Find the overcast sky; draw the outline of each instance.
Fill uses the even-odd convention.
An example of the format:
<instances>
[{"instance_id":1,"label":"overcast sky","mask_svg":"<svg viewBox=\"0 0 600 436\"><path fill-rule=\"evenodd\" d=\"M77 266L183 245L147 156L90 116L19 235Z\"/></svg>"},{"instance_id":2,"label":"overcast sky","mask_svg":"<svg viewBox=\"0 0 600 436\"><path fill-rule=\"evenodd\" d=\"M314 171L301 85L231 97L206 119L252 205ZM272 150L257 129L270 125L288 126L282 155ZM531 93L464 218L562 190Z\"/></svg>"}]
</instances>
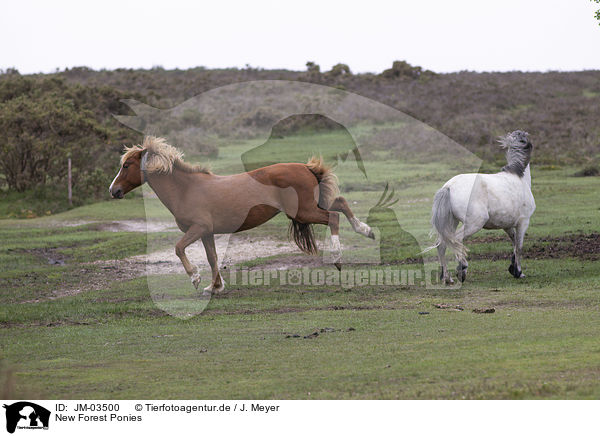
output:
<instances>
[{"instance_id":1,"label":"overcast sky","mask_svg":"<svg viewBox=\"0 0 600 436\"><path fill-rule=\"evenodd\" d=\"M432 0L394 1L364 0L360 2L319 0L269 1L258 0L234 1L187 2L178 0L129 2L106 0L93 2L41 1L4 1L0 10L0 68L14 67L23 73L48 72L75 66L87 66L95 69L146 68L159 65L169 69L202 66L212 68L250 65L254 67L304 70L308 59L318 63L323 71L340 62L348 64L353 72L379 72L390 67L393 60L402 60L439 72L466 70L487 71L526 70L530 71L600 69L600 27L594 17L594 10L599 6L587 0Z\"/></svg>"}]
</instances>

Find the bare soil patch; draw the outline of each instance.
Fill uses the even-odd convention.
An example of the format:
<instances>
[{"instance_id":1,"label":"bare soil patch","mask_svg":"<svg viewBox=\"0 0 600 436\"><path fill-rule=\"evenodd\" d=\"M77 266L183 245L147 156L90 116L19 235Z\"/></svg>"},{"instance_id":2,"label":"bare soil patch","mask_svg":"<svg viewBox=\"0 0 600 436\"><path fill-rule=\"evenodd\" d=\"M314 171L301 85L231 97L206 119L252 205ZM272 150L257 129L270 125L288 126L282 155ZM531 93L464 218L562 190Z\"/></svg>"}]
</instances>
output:
<instances>
[{"instance_id":1,"label":"bare soil patch","mask_svg":"<svg viewBox=\"0 0 600 436\"><path fill-rule=\"evenodd\" d=\"M290 253L300 253L299 249L290 242L271 239L248 238L237 236L219 235L215 239L217 251L221 268L226 267L255 259ZM175 253L174 246L166 249L131 257L122 261L138 265L141 264L145 265L143 273L150 275L180 273L184 272L181 262ZM192 263L203 269L208 269L209 265L204 248L201 242L197 242L186 248L186 254Z\"/></svg>"},{"instance_id":2,"label":"bare soil patch","mask_svg":"<svg viewBox=\"0 0 600 436\"><path fill-rule=\"evenodd\" d=\"M580 234L566 235L558 237L550 237L538 238L525 243L524 252L525 259L548 259L575 258L583 260L600 260L600 233L592 233L590 234ZM511 252L495 252L491 253L480 254L471 256L474 259L486 259L495 260L510 259ZM470 243L485 243L503 241L508 241L508 237L496 236L491 237L475 238Z\"/></svg>"},{"instance_id":3,"label":"bare soil patch","mask_svg":"<svg viewBox=\"0 0 600 436\"><path fill-rule=\"evenodd\" d=\"M120 260L102 260L81 264L81 279L78 283L56 289L51 295L25 301L22 303L34 303L76 295L82 292L91 291L106 288L111 282L129 280L146 275L183 274L184 270L179 259L175 254L174 247ZM217 251L219 255L221 268L258 258L287 253L299 253L297 247L289 242L269 239L246 238L237 236L229 242L229 238L217 238ZM204 249L200 241L187 248L186 253L192 262L204 269L209 268ZM47 259L50 264L61 265L69 262L54 249L35 250L34 254ZM308 259L312 256L302 255Z\"/></svg>"},{"instance_id":4,"label":"bare soil patch","mask_svg":"<svg viewBox=\"0 0 600 436\"><path fill-rule=\"evenodd\" d=\"M584 260L596 260L600 259L600 233L594 233L585 235L567 235L555 238L545 238L539 239L533 244L529 246L525 253L527 258L537 259L558 258L572 257Z\"/></svg>"}]
</instances>

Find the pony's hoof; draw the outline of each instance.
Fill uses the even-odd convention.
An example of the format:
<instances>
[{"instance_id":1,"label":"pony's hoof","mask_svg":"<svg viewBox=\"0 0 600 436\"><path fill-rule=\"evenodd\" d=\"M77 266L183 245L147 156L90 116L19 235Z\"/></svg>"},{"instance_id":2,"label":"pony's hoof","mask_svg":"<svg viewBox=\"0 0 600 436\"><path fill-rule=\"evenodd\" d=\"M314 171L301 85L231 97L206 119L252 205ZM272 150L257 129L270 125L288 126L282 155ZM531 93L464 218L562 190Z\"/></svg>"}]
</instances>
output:
<instances>
[{"instance_id":1,"label":"pony's hoof","mask_svg":"<svg viewBox=\"0 0 600 436\"><path fill-rule=\"evenodd\" d=\"M510 273L514 277L518 279L521 278L525 278L525 276L522 272L521 270L517 270L514 265L511 264L508 269Z\"/></svg>"},{"instance_id":2,"label":"pony's hoof","mask_svg":"<svg viewBox=\"0 0 600 436\"><path fill-rule=\"evenodd\" d=\"M453 285L454 283L453 279L448 275L447 277L444 273L445 272L442 272L439 277L440 281L442 281L447 285Z\"/></svg>"},{"instance_id":3,"label":"pony's hoof","mask_svg":"<svg viewBox=\"0 0 600 436\"><path fill-rule=\"evenodd\" d=\"M467 269L468 268L467 265L461 264L459 264L457 268L457 276L461 283L465 281L466 277Z\"/></svg>"},{"instance_id":4,"label":"pony's hoof","mask_svg":"<svg viewBox=\"0 0 600 436\"><path fill-rule=\"evenodd\" d=\"M198 290L198 288L201 282L201 277L199 273L196 273L191 276L191 282L195 289Z\"/></svg>"},{"instance_id":5,"label":"pony's hoof","mask_svg":"<svg viewBox=\"0 0 600 436\"><path fill-rule=\"evenodd\" d=\"M351 224L354 231L356 232L372 239L376 239L373 231L371 227L366 224L362 222L357 218L353 217L349 220Z\"/></svg>"},{"instance_id":6,"label":"pony's hoof","mask_svg":"<svg viewBox=\"0 0 600 436\"><path fill-rule=\"evenodd\" d=\"M341 271L342 267L340 262L335 262L334 265L338 270L339 271Z\"/></svg>"},{"instance_id":7,"label":"pony's hoof","mask_svg":"<svg viewBox=\"0 0 600 436\"><path fill-rule=\"evenodd\" d=\"M215 287L213 283L212 283L208 286L204 288L204 292L206 293L206 292L210 294L217 294L222 292L225 288L225 281L221 279L222 280L219 286Z\"/></svg>"}]
</instances>

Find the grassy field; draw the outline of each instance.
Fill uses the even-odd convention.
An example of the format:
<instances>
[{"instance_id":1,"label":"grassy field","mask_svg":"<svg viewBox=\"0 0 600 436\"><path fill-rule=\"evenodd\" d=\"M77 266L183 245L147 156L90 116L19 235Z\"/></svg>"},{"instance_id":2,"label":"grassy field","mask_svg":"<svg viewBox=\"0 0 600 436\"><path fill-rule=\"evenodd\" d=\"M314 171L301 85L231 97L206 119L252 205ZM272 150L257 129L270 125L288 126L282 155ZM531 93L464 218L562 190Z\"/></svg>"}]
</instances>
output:
<instances>
[{"instance_id":1,"label":"grassy field","mask_svg":"<svg viewBox=\"0 0 600 436\"><path fill-rule=\"evenodd\" d=\"M2 395L14 398L275 398L279 399L426 398L600 398L600 211L598 204L600 177L572 177L578 168L533 166L533 189L538 207L525 241L524 280L514 280L507 271L511 247L503 232L480 232L469 244L471 257L468 280L460 289L427 289L421 286L341 286L230 285L225 294L213 296L202 314L181 320L158 309L145 278L123 273L119 261L145 252L147 247L168 245L174 234L165 232L146 233L106 231L105 224L121 220L140 220L147 215L168 217L156 204L136 195L121 201L97 203L47 217L25 220L0 220L0 343ZM367 161L368 183L350 161L338 168L341 188L357 215L365 220L388 180L395 188L400 201L394 209L403 228L426 244L432 195L458 168L440 163L396 163L382 154ZM365 268L359 263L377 244L350 233L348 223L343 223L341 241L347 248L345 270ZM241 142L221 150L220 157L211 163L216 173L227 173L239 167L239 155L255 144ZM278 217L245 237L286 239L285 217ZM254 259L244 265L254 268L302 259L298 254ZM306 140L327 141L327 136L316 135ZM494 308L494 313L477 313L472 310ZM66 288L79 290L68 294L56 292ZM382 269L386 265L371 265L370 270ZM436 303L450 306L444 310L435 307ZM111 265L96 261L114 261Z\"/></svg>"}]
</instances>

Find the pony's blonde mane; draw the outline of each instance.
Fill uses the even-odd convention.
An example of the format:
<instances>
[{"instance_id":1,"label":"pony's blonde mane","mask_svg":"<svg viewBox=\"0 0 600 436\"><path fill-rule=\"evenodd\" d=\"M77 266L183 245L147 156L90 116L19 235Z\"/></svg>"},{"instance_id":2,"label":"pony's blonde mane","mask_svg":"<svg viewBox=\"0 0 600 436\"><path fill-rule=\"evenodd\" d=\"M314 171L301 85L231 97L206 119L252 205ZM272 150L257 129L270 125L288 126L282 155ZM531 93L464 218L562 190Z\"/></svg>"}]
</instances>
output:
<instances>
[{"instance_id":1,"label":"pony's blonde mane","mask_svg":"<svg viewBox=\"0 0 600 436\"><path fill-rule=\"evenodd\" d=\"M141 145L136 145L129 147L125 147L125 151L121 158L121 165L129 158L139 152L144 151L148 152L145 170L149 173L158 173L169 174L176 168L188 173L199 173L212 174L208 167L201 165L193 165L183 161L184 153L167 143L165 138L151 136L147 136Z\"/></svg>"}]
</instances>

